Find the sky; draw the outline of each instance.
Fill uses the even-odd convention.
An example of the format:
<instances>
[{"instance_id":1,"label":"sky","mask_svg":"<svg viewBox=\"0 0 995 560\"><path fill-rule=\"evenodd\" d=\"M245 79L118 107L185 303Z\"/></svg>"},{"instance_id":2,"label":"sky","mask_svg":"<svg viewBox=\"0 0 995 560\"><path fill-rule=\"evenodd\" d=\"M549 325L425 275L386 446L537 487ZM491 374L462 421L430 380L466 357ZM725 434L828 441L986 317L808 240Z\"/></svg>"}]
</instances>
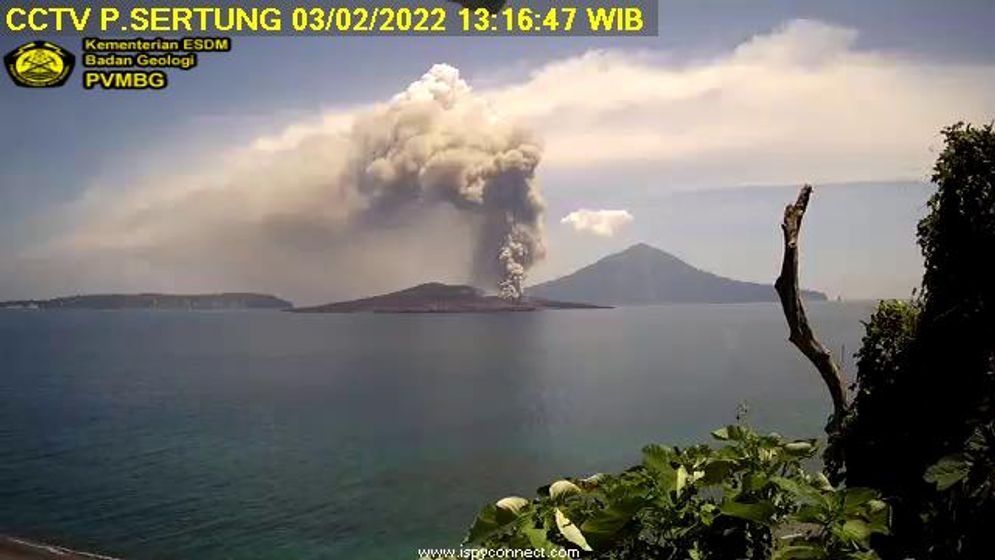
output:
<instances>
[{"instance_id":1,"label":"sky","mask_svg":"<svg viewBox=\"0 0 995 560\"><path fill-rule=\"evenodd\" d=\"M927 183L943 126L961 120L986 123L995 117L995 4L988 0L933 1L928 0L661 1L658 38L412 38L238 37L230 53L204 54L197 69L171 74L170 87L160 92L84 92L76 77L62 89L39 91L0 85L0 300L99 292L244 290L273 292L304 304L363 295L429 280L465 281L476 226L444 204L345 235L333 226L343 213L355 219L343 197L361 187L338 184L371 134L355 132L391 113L395 98L434 67L452 69L445 87L457 87L480 122L464 131L473 145L540 145L535 187L546 205L540 219L546 255L528 270L530 283L559 276L636 242L647 242L718 274L751 281L772 282L780 258L779 214L805 181L817 186L804 231L802 280L805 286L848 298L907 297L920 280L922 263L913 236L931 189ZM0 35L0 48L6 53L24 38Z\"/></svg>"}]
</instances>

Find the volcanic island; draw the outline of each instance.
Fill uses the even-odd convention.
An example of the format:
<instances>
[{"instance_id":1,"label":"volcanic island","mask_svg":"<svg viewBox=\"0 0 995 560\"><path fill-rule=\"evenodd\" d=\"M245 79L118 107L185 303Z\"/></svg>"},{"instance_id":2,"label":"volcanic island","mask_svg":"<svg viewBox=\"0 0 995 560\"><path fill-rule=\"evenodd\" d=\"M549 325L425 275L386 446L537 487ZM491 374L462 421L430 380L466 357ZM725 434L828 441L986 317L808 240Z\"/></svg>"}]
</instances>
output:
<instances>
[{"instance_id":1,"label":"volcanic island","mask_svg":"<svg viewBox=\"0 0 995 560\"><path fill-rule=\"evenodd\" d=\"M423 284L399 291L371 297L316 306L288 309L287 311L297 313L481 313L508 312L528 312L546 310L579 309L605 309L609 307L598 305L558 301L538 298L505 299L494 295L488 295L483 290L467 285L451 285L434 282Z\"/></svg>"}]
</instances>

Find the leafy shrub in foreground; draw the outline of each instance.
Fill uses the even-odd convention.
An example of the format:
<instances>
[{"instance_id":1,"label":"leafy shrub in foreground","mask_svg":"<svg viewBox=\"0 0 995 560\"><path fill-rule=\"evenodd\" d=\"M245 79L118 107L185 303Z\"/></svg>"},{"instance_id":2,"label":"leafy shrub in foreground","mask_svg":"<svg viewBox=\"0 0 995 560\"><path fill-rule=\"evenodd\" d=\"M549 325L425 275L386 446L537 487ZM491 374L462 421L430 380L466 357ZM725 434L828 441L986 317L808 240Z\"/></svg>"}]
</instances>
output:
<instances>
[{"instance_id":1,"label":"leafy shrub in foreground","mask_svg":"<svg viewBox=\"0 0 995 560\"><path fill-rule=\"evenodd\" d=\"M482 509L467 536L464 544L493 549L577 549L587 558L610 559L692 559L773 558L870 559L878 557L871 548L872 535L888 533L889 508L872 490L861 488L834 488L822 473L808 474L801 464L815 454L817 448L813 440L788 441L776 434L760 435L743 426L735 425L712 432L715 438L727 444L718 448L702 445L681 449L652 444L643 449L643 463L616 475L599 474L583 479L560 480L539 489L537 498L507 497Z\"/></svg>"}]
</instances>

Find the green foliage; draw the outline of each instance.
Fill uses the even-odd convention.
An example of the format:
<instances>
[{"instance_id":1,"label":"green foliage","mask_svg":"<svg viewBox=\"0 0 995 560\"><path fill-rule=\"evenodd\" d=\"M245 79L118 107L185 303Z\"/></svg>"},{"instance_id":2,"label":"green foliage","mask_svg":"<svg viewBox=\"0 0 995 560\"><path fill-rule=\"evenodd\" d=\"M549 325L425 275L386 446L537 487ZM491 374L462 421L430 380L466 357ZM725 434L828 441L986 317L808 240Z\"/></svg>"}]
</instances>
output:
<instances>
[{"instance_id":1,"label":"green foliage","mask_svg":"<svg viewBox=\"0 0 995 560\"><path fill-rule=\"evenodd\" d=\"M963 451L945 456L927 470L924 477L926 481L936 485L938 491L959 492L967 499L981 501L989 499L995 494L995 452L995 425L990 424L986 426L979 426L972 434L963 447Z\"/></svg>"},{"instance_id":2,"label":"green foliage","mask_svg":"<svg viewBox=\"0 0 995 560\"><path fill-rule=\"evenodd\" d=\"M915 338L919 309L917 303L898 300L886 300L879 303L870 320L864 323L865 331L861 347L856 355L858 369L863 373L857 391L857 398L872 396L877 389L894 381L904 366L906 352Z\"/></svg>"},{"instance_id":3,"label":"green foliage","mask_svg":"<svg viewBox=\"0 0 995 560\"><path fill-rule=\"evenodd\" d=\"M995 131L992 124L979 127L959 123L942 130L946 145L935 164L932 180L939 188L929 201L929 213L918 225L918 239L925 261L923 285L931 312L957 315L961 318L979 312L991 312L995 299L995 268L980 266L982 262L991 260L995 246Z\"/></svg>"},{"instance_id":4,"label":"green foliage","mask_svg":"<svg viewBox=\"0 0 995 560\"><path fill-rule=\"evenodd\" d=\"M858 371L857 381L851 388L854 395L850 413L844 417L838 429L830 433L829 444L824 455L824 462L832 480L839 481L844 479L844 469L857 473L875 473L886 479L890 475L880 469L879 456L895 456L903 450L892 449L901 439L894 436L906 429L900 418L891 414L891 404L900 397L898 383L902 372L909 367L910 349L915 339L920 311L920 303L897 300L886 300L880 302L868 321L864 322L865 332L860 349L856 354ZM885 482L865 475L862 484L879 487Z\"/></svg>"},{"instance_id":5,"label":"green foliage","mask_svg":"<svg viewBox=\"0 0 995 560\"><path fill-rule=\"evenodd\" d=\"M890 558L975 558L991 550L990 527L995 526L995 499L992 494L995 409L995 268L990 261L995 254L995 131L991 125L976 127L960 123L944 130L945 148L937 159L932 180L938 186L928 205L928 213L918 225L918 240L924 256L925 271L920 299L912 303L882 302L868 323L858 358L856 397L839 430L831 434L825 462L835 480L879 490L894 506L893 537L877 540L881 554Z\"/></svg>"},{"instance_id":6,"label":"green foliage","mask_svg":"<svg viewBox=\"0 0 995 560\"><path fill-rule=\"evenodd\" d=\"M920 513L923 521L924 547L933 558L972 558L990 550L992 523L995 518L995 424L989 423L977 427L959 451L946 455L926 470L924 481L935 486L937 493Z\"/></svg>"},{"instance_id":7,"label":"green foliage","mask_svg":"<svg viewBox=\"0 0 995 560\"><path fill-rule=\"evenodd\" d=\"M847 414L832 432L824 460L833 480L848 487L835 490L826 476L806 474L800 464L816 452L812 441L786 442L776 435L760 436L738 425L717 430L713 436L729 445L716 449L701 445L682 450L655 445L645 448L643 464L616 475L553 483L533 499L507 499L484 509L467 538L469 544L494 548L572 548L598 559L823 558L928 558L936 560L991 557L995 516L995 265L995 127L957 124L942 131L946 145L935 165L932 180L938 187L916 232L926 265L921 294L915 302L883 301L867 323L858 361L855 397Z\"/></svg>"},{"instance_id":8,"label":"green foliage","mask_svg":"<svg viewBox=\"0 0 995 560\"><path fill-rule=\"evenodd\" d=\"M585 479L561 480L539 489L537 498L509 497L483 508L470 530L465 545L495 549L576 549L586 557L604 559L685 559L770 558L865 559L878 558L869 545L872 535L888 533L889 509L874 491L860 488L834 489L822 473L810 474L801 465L818 451L814 440L788 441L776 434L760 435L743 426L733 425L713 432L713 437L727 444L718 448L702 445L680 449L655 444L643 448L643 463L616 475L599 474Z\"/></svg>"}]
</instances>

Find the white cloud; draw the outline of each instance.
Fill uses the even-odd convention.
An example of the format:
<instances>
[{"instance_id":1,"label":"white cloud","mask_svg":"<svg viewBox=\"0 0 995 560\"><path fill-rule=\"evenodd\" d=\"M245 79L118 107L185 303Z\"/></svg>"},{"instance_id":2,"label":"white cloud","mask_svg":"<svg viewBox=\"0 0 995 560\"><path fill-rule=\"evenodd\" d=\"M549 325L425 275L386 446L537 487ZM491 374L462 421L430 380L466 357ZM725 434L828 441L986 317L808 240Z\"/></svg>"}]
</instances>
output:
<instances>
[{"instance_id":1,"label":"white cloud","mask_svg":"<svg viewBox=\"0 0 995 560\"><path fill-rule=\"evenodd\" d=\"M575 231L589 233L603 237L613 237L618 230L633 221L633 217L627 210L598 210L580 209L569 214L561 219L561 223L571 226Z\"/></svg>"},{"instance_id":2,"label":"white cloud","mask_svg":"<svg viewBox=\"0 0 995 560\"><path fill-rule=\"evenodd\" d=\"M939 129L958 120L985 122L995 117L995 66L918 61L894 54L864 51L856 47L857 32L815 21L799 20L748 40L730 52L705 60L677 60L658 52L595 51L540 67L526 81L483 92L505 115L526 120L545 138L544 168L558 170L640 166L718 186L770 183L833 182L925 177L936 155L929 150L939 144Z\"/></svg>"},{"instance_id":3,"label":"white cloud","mask_svg":"<svg viewBox=\"0 0 995 560\"><path fill-rule=\"evenodd\" d=\"M808 182L827 183L860 180L922 179L927 176L940 141L939 129L956 121L986 122L995 118L995 66L988 64L961 64L918 60L899 54L863 50L857 47L858 31L811 20L794 20L773 31L754 36L728 52L710 58L687 61L659 51L597 50L540 65L523 81L505 83L479 92L504 117L525 122L544 139L545 152L541 170L558 171L647 168L655 173L713 187ZM362 107L334 110L253 142L257 150L289 149L310 138L346 128Z\"/></svg>"}]
</instances>

